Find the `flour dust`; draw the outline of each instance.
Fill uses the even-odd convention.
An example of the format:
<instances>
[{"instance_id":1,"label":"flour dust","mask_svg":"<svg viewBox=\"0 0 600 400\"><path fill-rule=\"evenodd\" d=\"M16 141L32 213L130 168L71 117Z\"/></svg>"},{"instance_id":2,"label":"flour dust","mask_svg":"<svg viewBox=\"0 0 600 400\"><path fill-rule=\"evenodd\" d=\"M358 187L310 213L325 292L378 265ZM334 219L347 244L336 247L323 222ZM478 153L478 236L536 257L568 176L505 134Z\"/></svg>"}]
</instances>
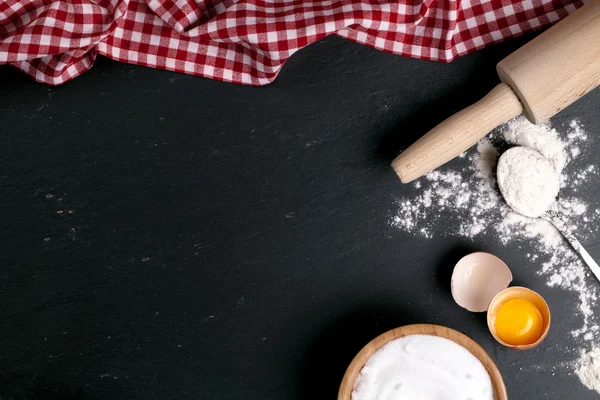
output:
<instances>
[{"instance_id":1,"label":"flour dust","mask_svg":"<svg viewBox=\"0 0 600 400\"><path fill-rule=\"evenodd\" d=\"M483 235L493 234L503 246L514 246L527 242L533 250L523 255L533 264L539 266L538 274L545 278L547 285L576 293L578 301L573 310L581 317L581 324L570 331L570 335L580 345L581 359L571 363L580 377L600 376L600 349L597 354L583 350L600 346L600 320L593 310L597 308L598 284L579 257L550 223L541 219L532 219L516 213L506 204L498 189L495 171L496 162L503 151L515 145L529 147L546 157L560 175L561 193L550 209L562 216L562 223L574 233L584 245L597 235L600 209L581 195L588 182L598 180L598 168L594 163L595 154L586 154L588 135L577 119L558 130L548 124L535 126L520 116L500 127L451 164L430 173L413 184L418 190L417 196L397 198L390 224L398 229L430 239L439 234L454 235L474 239ZM581 379L591 389L600 391L600 381L596 386ZM443 232L446 226L453 226L452 231Z\"/></svg>"}]
</instances>

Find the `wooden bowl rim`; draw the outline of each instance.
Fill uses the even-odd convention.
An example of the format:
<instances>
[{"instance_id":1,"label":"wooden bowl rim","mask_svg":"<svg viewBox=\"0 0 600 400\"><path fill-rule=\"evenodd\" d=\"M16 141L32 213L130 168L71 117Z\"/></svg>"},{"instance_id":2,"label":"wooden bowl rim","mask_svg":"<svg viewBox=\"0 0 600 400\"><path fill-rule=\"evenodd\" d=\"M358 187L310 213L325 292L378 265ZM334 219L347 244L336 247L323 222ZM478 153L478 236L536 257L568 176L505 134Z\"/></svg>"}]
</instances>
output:
<instances>
[{"instance_id":1,"label":"wooden bowl rim","mask_svg":"<svg viewBox=\"0 0 600 400\"><path fill-rule=\"evenodd\" d=\"M492 382L495 400L508 400L506 388L501 374L498 368L492 359L483 348L472 339L464 334L453 329L439 325L429 324L412 324L403 326L387 331L373 339L366 345L360 351L354 358L348 367L342 380L338 393L338 400L351 400L351 395L355 381L362 368L368 359L379 349L392 340L411 335L421 334L442 337L450 340L465 348L481 362L488 373Z\"/></svg>"}]
</instances>

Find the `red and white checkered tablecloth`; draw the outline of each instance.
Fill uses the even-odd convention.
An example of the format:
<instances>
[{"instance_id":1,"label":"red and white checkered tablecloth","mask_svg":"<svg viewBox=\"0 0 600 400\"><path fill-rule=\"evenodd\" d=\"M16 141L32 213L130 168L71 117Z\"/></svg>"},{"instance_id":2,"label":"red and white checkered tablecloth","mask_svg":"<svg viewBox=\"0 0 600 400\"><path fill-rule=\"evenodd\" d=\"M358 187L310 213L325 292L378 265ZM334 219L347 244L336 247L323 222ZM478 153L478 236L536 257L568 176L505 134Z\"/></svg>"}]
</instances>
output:
<instances>
[{"instance_id":1,"label":"red and white checkered tablecloth","mask_svg":"<svg viewBox=\"0 0 600 400\"><path fill-rule=\"evenodd\" d=\"M580 1L534 0L432 0L414 1L367 0L0 0L0 63L14 65L38 81L52 85L62 84L91 68L98 53L118 61L242 84L263 85L273 81L286 60L299 49L330 34L334 34L377 49L405 56L449 62L456 57L555 22L584 3Z\"/></svg>"}]
</instances>

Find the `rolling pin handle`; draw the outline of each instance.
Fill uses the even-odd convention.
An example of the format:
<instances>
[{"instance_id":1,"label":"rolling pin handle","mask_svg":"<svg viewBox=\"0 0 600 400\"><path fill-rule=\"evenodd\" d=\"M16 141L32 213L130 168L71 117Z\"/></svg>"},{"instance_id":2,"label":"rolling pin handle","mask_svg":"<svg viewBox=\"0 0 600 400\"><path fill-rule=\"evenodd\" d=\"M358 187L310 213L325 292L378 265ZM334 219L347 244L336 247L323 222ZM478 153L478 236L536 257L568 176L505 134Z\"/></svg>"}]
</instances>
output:
<instances>
[{"instance_id":1,"label":"rolling pin handle","mask_svg":"<svg viewBox=\"0 0 600 400\"><path fill-rule=\"evenodd\" d=\"M501 83L493 89L478 102L446 119L413 144L403 152L392 162L392 166L403 183L408 183L426 174L457 156L475 144L497 126L519 115L523 112L522 104L508 85Z\"/></svg>"}]
</instances>

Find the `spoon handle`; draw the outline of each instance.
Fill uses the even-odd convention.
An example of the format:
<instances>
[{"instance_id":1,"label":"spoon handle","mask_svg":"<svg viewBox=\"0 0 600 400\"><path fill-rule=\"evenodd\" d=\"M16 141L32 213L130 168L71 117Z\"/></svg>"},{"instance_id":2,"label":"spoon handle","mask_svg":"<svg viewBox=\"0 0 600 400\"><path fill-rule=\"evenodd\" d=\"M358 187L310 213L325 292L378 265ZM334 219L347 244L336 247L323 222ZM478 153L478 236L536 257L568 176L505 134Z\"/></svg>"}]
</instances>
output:
<instances>
[{"instance_id":1,"label":"spoon handle","mask_svg":"<svg viewBox=\"0 0 600 400\"><path fill-rule=\"evenodd\" d=\"M557 224L551 221L557 229L569 243L575 251L579 254L595 276L600 282L600 267L572 233L568 229L564 228L561 229Z\"/></svg>"}]
</instances>

